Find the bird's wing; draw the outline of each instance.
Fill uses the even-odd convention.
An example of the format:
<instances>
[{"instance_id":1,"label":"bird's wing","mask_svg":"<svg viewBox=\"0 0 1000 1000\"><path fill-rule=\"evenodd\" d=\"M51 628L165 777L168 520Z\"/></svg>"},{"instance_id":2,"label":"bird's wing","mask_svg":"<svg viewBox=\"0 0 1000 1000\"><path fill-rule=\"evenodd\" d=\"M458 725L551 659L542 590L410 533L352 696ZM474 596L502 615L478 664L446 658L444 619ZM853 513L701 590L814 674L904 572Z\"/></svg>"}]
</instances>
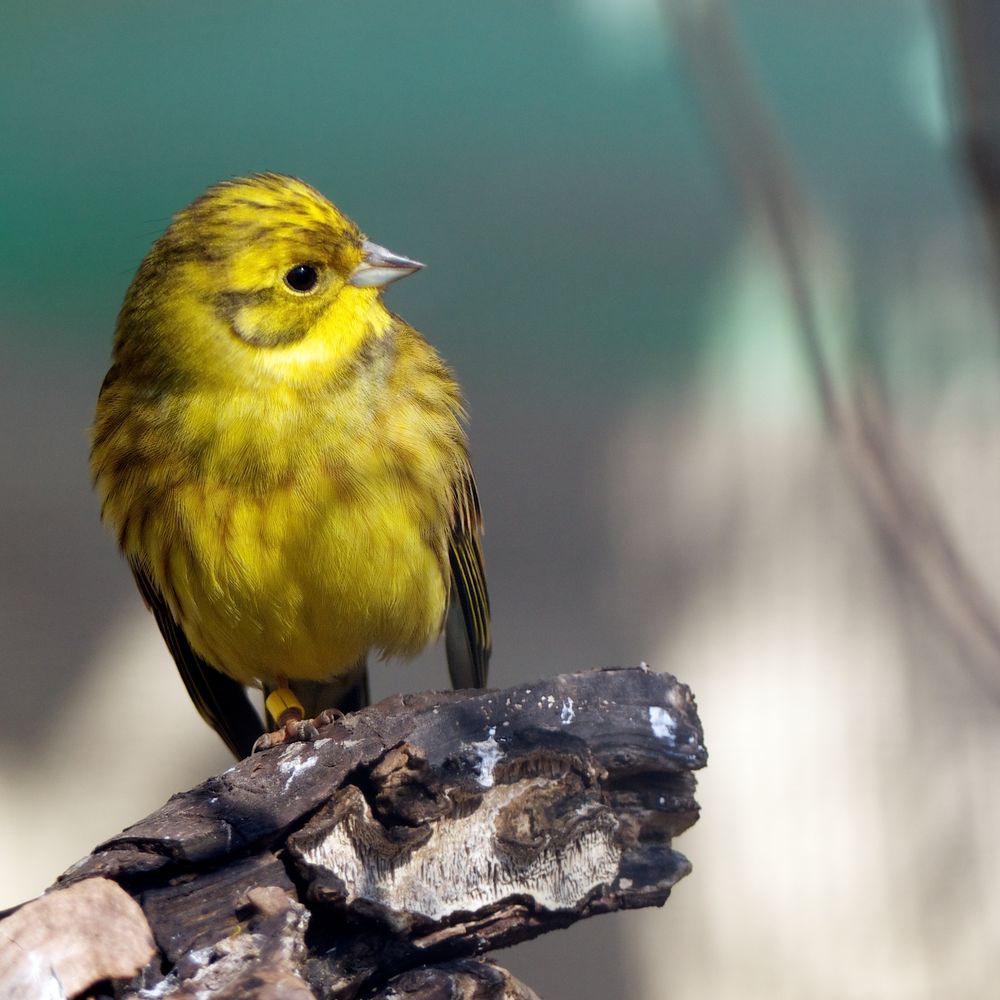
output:
<instances>
[{"instance_id":1,"label":"bird's wing","mask_svg":"<svg viewBox=\"0 0 1000 1000\"><path fill-rule=\"evenodd\" d=\"M256 740L263 732L263 726L242 685L214 668L194 652L182 630L173 617L165 601L145 570L138 561L130 559L129 562L142 597L154 616L164 639L174 659L188 693L202 717L220 736L238 760L248 756Z\"/></svg>"},{"instance_id":2,"label":"bird's wing","mask_svg":"<svg viewBox=\"0 0 1000 1000\"><path fill-rule=\"evenodd\" d=\"M478 495L471 469L466 469L456 489L452 533L449 543L449 558L451 574L450 600L445 625L446 652L450 676L455 689L486 686L491 648L489 599L486 583L481 545L481 516Z\"/></svg>"}]
</instances>

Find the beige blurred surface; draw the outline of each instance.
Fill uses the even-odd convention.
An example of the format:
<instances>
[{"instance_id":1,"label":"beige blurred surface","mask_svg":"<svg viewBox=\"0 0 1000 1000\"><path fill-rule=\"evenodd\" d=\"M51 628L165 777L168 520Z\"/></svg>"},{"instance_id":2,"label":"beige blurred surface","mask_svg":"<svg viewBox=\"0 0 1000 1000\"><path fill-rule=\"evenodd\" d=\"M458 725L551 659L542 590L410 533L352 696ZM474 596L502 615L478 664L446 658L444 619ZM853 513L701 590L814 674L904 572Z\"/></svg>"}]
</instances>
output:
<instances>
[{"instance_id":1,"label":"beige blurred surface","mask_svg":"<svg viewBox=\"0 0 1000 1000\"><path fill-rule=\"evenodd\" d=\"M52 722L51 738L38 742L26 762L0 766L0 798L10 808L0 829L0 858L4 858L1 907L35 896L90 848L161 805L171 790L185 789L230 764L224 749L192 709L167 652L141 603L137 599L112 612L107 633L92 654L93 662L82 664L83 682L72 701L63 704Z\"/></svg>"},{"instance_id":2,"label":"beige blurred surface","mask_svg":"<svg viewBox=\"0 0 1000 1000\"><path fill-rule=\"evenodd\" d=\"M788 349L796 335L781 297L766 275L766 249L750 241L720 287L717 327L746 332L710 350L701 390L689 409L655 398L638 407L620 432L611 505L624 523L621 570L611 591L654 587L662 565L689 565L691 582L655 626L656 663L688 680L696 690L711 756L700 782L701 821L683 840L696 869L663 911L637 923L625 946L647 998L985 998L994 996L1000 970L996 941L1000 935L1000 706L984 691L876 534L822 427ZM899 446L912 450L960 544L996 595L1000 544L994 500L1000 491L1000 443L995 375L989 369L957 373L936 405L909 414ZM989 336L992 323L984 290L938 270L924 284L898 290L917 345L943 316L937 297L945 287L965 286L965 299L948 316L951 341L960 351ZM760 353L789 361L770 368L768 394L760 395Z\"/></svg>"}]
</instances>

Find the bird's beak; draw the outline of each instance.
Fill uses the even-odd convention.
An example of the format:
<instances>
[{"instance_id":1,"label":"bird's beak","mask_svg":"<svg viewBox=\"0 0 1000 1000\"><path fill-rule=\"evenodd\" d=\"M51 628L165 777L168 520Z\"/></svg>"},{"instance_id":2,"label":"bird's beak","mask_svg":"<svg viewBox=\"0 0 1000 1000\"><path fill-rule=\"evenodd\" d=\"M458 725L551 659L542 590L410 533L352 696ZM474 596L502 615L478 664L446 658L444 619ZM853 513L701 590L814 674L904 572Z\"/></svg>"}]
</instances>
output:
<instances>
[{"instance_id":1,"label":"bird's beak","mask_svg":"<svg viewBox=\"0 0 1000 1000\"><path fill-rule=\"evenodd\" d=\"M356 287L384 287L392 282L409 275L424 267L422 263L394 253L379 245L367 240L362 243L363 259L355 268L348 279L349 284Z\"/></svg>"}]
</instances>

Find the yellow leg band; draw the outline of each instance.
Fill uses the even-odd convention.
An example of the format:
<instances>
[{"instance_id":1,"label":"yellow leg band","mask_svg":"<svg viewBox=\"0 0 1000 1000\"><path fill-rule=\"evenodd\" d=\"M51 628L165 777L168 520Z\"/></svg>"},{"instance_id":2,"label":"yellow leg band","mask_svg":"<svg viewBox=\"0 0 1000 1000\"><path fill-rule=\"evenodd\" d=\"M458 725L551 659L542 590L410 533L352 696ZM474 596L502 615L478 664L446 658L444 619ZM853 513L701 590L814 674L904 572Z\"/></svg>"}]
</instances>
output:
<instances>
[{"instance_id":1,"label":"yellow leg band","mask_svg":"<svg viewBox=\"0 0 1000 1000\"><path fill-rule=\"evenodd\" d=\"M268 712L277 723L281 724L286 713L293 711L298 713L298 718L302 720L305 716L304 707L293 692L288 687L280 687L271 692L266 699L265 706Z\"/></svg>"}]
</instances>

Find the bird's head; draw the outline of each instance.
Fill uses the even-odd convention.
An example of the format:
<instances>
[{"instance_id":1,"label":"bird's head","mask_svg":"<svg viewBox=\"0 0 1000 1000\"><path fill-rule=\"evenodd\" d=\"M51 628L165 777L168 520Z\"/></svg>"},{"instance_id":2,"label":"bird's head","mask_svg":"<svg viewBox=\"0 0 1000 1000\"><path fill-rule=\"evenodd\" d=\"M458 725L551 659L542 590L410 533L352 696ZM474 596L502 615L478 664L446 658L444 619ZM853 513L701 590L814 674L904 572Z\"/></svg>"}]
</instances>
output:
<instances>
[{"instance_id":1,"label":"bird's head","mask_svg":"<svg viewBox=\"0 0 1000 1000\"><path fill-rule=\"evenodd\" d=\"M176 362L188 358L204 369L214 357L221 359L235 348L277 353L308 341L321 341L328 354L346 355L355 347L371 320L372 306L382 287L423 267L420 263L393 253L367 240L357 226L316 190L297 178L269 173L240 178L215 185L178 214L144 260L127 295L119 321L118 342L138 339L159 355L165 347Z\"/></svg>"}]
</instances>

